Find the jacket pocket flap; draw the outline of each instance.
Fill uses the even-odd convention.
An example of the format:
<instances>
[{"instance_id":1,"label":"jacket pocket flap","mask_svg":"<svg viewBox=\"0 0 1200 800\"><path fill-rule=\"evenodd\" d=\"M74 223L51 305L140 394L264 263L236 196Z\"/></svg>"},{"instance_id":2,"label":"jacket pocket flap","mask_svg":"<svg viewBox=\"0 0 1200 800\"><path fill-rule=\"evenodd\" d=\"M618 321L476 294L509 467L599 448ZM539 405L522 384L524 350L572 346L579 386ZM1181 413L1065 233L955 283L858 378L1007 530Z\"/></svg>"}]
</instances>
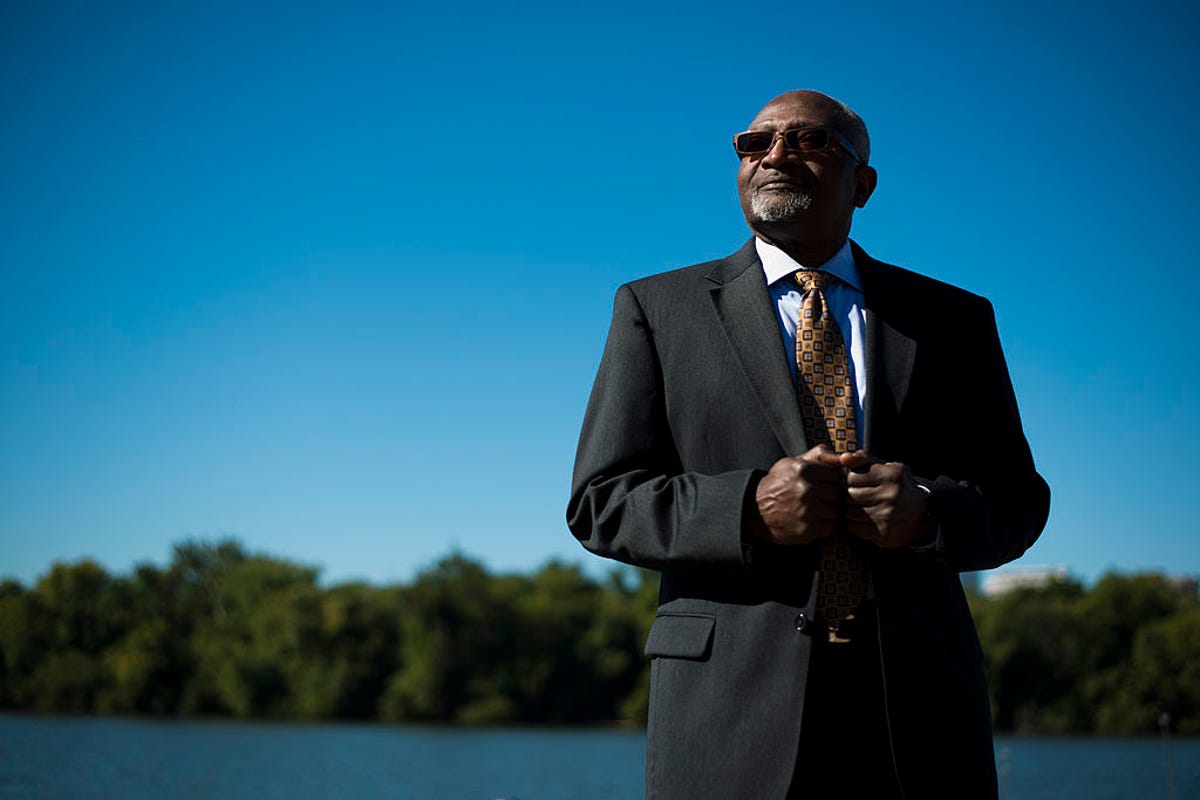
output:
<instances>
[{"instance_id":1,"label":"jacket pocket flap","mask_svg":"<svg viewBox=\"0 0 1200 800\"><path fill-rule=\"evenodd\" d=\"M645 645L644 651L647 656L654 657L658 656L697 659L704 658L708 653L716 618L707 615L663 614L658 616L653 624Z\"/></svg>"}]
</instances>

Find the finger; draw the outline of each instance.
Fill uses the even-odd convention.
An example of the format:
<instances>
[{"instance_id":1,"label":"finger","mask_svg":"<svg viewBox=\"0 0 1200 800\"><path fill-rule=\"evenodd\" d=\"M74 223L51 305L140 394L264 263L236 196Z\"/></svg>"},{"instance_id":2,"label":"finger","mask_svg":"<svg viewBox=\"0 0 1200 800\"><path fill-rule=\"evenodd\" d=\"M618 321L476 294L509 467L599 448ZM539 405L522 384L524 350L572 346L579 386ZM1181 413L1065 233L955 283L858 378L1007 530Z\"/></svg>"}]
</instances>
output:
<instances>
[{"instance_id":1,"label":"finger","mask_svg":"<svg viewBox=\"0 0 1200 800\"><path fill-rule=\"evenodd\" d=\"M791 486L798 482L823 483L840 481L840 470L812 461L807 461L800 457L781 459L774 464L762 480L769 485L782 485Z\"/></svg>"},{"instance_id":2,"label":"finger","mask_svg":"<svg viewBox=\"0 0 1200 800\"><path fill-rule=\"evenodd\" d=\"M866 451L861 449L851 452L839 454L839 464L844 469L854 471L867 469L871 462L871 458Z\"/></svg>"},{"instance_id":3,"label":"finger","mask_svg":"<svg viewBox=\"0 0 1200 800\"><path fill-rule=\"evenodd\" d=\"M891 482L886 482L876 485L847 487L846 496L848 503L859 507L883 509L896 506L900 502L902 495L899 485Z\"/></svg>"},{"instance_id":4,"label":"finger","mask_svg":"<svg viewBox=\"0 0 1200 800\"><path fill-rule=\"evenodd\" d=\"M841 510L835 504L822 504L818 506L810 508L807 515L810 523L814 523L828 524L831 528L831 530L835 528L842 518Z\"/></svg>"},{"instance_id":5,"label":"finger","mask_svg":"<svg viewBox=\"0 0 1200 800\"><path fill-rule=\"evenodd\" d=\"M867 470L849 472L847 476L847 485L860 486L869 486L899 483L903 477L904 473L902 465L886 462L873 462Z\"/></svg>"},{"instance_id":6,"label":"finger","mask_svg":"<svg viewBox=\"0 0 1200 800\"><path fill-rule=\"evenodd\" d=\"M825 483L841 485L843 476L841 469L835 465L814 461L802 460L799 466L798 477L804 480L814 483Z\"/></svg>"},{"instance_id":7,"label":"finger","mask_svg":"<svg viewBox=\"0 0 1200 800\"><path fill-rule=\"evenodd\" d=\"M836 510L841 505L843 498L843 489L840 483L823 482L810 484L801 492L805 503L812 504L821 504Z\"/></svg>"},{"instance_id":8,"label":"finger","mask_svg":"<svg viewBox=\"0 0 1200 800\"><path fill-rule=\"evenodd\" d=\"M874 521L863 507L855 506L847 506L844 510L844 519L848 525L868 525L874 527L875 525Z\"/></svg>"},{"instance_id":9,"label":"finger","mask_svg":"<svg viewBox=\"0 0 1200 800\"><path fill-rule=\"evenodd\" d=\"M846 489L845 495L848 505L861 509L875 506L884 501L881 488L877 486L851 486Z\"/></svg>"},{"instance_id":10,"label":"finger","mask_svg":"<svg viewBox=\"0 0 1200 800\"><path fill-rule=\"evenodd\" d=\"M868 518L865 522L848 522L847 527L847 531L853 536L862 540L873 543L877 543L881 541L882 535L877 526Z\"/></svg>"},{"instance_id":11,"label":"finger","mask_svg":"<svg viewBox=\"0 0 1200 800\"><path fill-rule=\"evenodd\" d=\"M820 444L803 453L800 458L806 461L819 463L831 466L837 468L841 467L838 454L834 453L826 444Z\"/></svg>"},{"instance_id":12,"label":"finger","mask_svg":"<svg viewBox=\"0 0 1200 800\"><path fill-rule=\"evenodd\" d=\"M863 488L878 487L884 483L883 477L879 473L865 472L852 472L845 475L846 485L850 488Z\"/></svg>"}]
</instances>

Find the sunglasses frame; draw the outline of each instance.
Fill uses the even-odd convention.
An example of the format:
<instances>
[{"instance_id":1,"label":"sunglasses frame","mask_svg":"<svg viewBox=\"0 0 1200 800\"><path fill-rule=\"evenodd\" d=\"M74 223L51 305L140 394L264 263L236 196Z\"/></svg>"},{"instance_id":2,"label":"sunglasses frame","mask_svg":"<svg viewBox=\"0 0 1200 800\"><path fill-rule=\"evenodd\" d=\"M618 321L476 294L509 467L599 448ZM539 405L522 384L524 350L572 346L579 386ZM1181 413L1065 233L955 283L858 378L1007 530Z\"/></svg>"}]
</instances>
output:
<instances>
[{"instance_id":1,"label":"sunglasses frame","mask_svg":"<svg viewBox=\"0 0 1200 800\"><path fill-rule=\"evenodd\" d=\"M823 152L829 149L831 143L835 142L860 165L864 163L858 152L845 136L836 129L831 127L804 126L781 131L746 131L736 134L733 138L734 148L740 158L764 154L770 151L776 140L782 138L786 148L795 152L810 153L816 153ZM828 137L825 144L819 148L807 149L793 146L789 143L788 139L803 131L813 131L816 130L824 131ZM771 141L765 149L744 151L739 148L737 144L738 139L747 134L772 134Z\"/></svg>"}]
</instances>

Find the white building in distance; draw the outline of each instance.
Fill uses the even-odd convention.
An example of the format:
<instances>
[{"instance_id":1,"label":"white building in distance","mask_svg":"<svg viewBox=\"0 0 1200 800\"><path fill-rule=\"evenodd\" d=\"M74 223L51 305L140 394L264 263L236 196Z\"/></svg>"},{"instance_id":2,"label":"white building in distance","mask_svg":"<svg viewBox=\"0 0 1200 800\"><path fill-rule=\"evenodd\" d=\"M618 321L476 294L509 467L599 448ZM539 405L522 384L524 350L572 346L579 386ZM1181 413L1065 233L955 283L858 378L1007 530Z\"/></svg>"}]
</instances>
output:
<instances>
[{"instance_id":1,"label":"white building in distance","mask_svg":"<svg viewBox=\"0 0 1200 800\"><path fill-rule=\"evenodd\" d=\"M980 589L982 595L989 597L998 597L1019 588L1041 588L1057 581L1067 580L1070 576L1068 568L1064 566L1031 566L989 573L983 576Z\"/></svg>"}]
</instances>

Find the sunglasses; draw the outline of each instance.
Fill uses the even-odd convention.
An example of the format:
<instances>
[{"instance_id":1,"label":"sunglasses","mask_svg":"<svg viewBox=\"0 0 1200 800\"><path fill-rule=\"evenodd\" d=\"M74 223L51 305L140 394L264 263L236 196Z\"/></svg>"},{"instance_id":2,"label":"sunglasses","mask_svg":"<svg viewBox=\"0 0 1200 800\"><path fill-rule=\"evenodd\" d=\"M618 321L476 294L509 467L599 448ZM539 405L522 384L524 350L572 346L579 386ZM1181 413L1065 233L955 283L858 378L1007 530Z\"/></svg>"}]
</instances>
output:
<instances>
[{"instance_id":1,"label":"sunglasses","mask_svg":"<svg viewBox=\"0 0 1200 800\"><path fill-rule=\"evenodd\" d=\"M856 149L840 132L832 128L804 127L781 131L749 131L737 134L733 139L734 148L738 155L743 158L768 152L774 145L776 138L782 138L787 149L804 153L815 153L825 151L831 144L835 143L848 153L859 165L863 163Z\"/></svg>"}]
</instances>

